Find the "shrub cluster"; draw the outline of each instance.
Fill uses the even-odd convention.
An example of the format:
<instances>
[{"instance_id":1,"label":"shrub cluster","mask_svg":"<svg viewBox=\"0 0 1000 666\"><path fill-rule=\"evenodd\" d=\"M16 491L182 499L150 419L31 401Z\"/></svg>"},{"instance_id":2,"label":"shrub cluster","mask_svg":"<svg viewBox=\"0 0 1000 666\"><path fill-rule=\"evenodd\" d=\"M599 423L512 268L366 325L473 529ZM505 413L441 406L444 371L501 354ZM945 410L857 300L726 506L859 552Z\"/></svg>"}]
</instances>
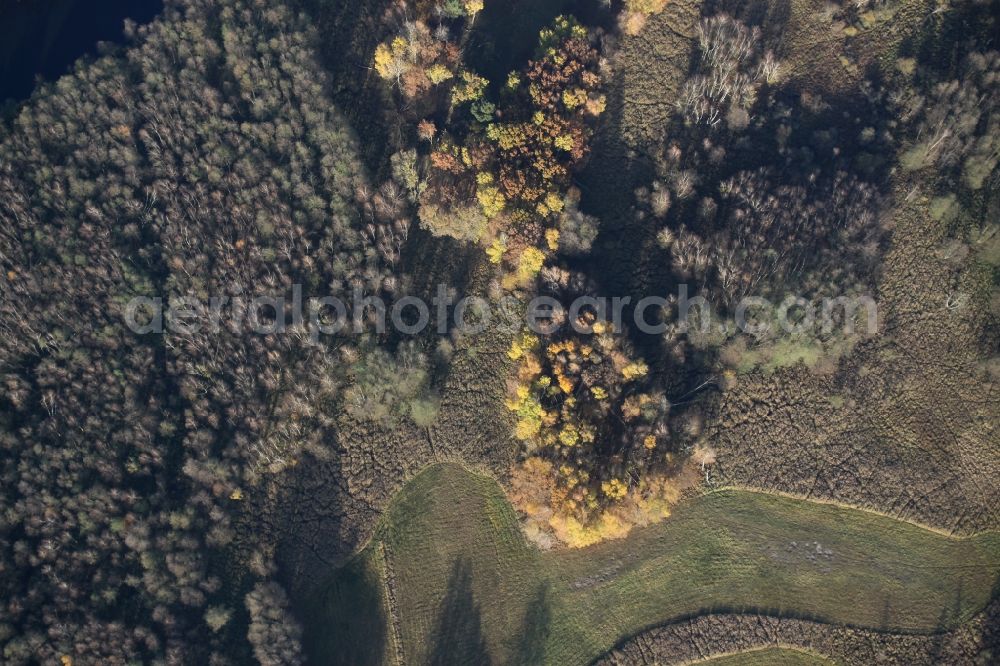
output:
<instances>
[{"instance_id":1,"label":"shrub cluster","mask_svg":"<svg viewBox=\"0 0 1000 666\"><path fill-rule=\"evenodd\" d=\"M688 348L722 351L721 362L747 371L766 359L781 364L779 357L815 362L825 355L840 354L846 349L820 328L791 335L771 321L745 337L731 320L736 306L747 297L765 298L778 305L791 295L815 303L827 298L866 295L873 289L883 232L880 222L886 202L868 176L880 167L873 153L853 152L855 146L874 151L892 138L888 123L862 105L854 122L871 124L858 128L857 146L848 144L845 128L828 125L833 116L830 105L817 95L786 93L778 83L779 64L762 42L760 32L723 13L703 19L698 28L697 64L682 88L677 128L657 159L657 180L636 192L640 218L661 221L657 237L674 281L687 285L689 295L705 296L718 319L706 328L701 321L676 321L681 313L671 304L664 316L671 322L663 339L672 360L686 361ZM760 97L763 83L775 85Z\"/></svg>"},{"instance_id":2,"label":"shrub cluster","mask_svg":"<svg viewBox=\"0 0 1000 666\"><path fill-rule=\"evenodd\" d=\"M526 332L515 338L507 354L516 364L516 374L506 406L516 419L515 436L522 444L524 460L515 471L512 496L517 506L528 516L533 536L553 535L569 545L580 546L603 538L623 536L633 526L663 517L679 492L676 479L666 475L679 471L669 421L670 405L651 377L648 365L636 356L624 330L615 330L613 323L588 306L580 311L575 322L556 321L560 328L547 336ZM596 287L582 275L552 265L541 270L544 287L568 303L578 296L595 293Z\"/></svg>"},{"instance_id":3,"label":"shrub cluster","mask_svg":"<svg viewBox=\"0 0 1000 666\"><path fill-rule=\"evenodd\" d=\"M472 241L482 238L490 221L520 249L539 244L546 220L561 211L571 172L587 156L590 131L589 120L603 112L604 99L597 91L600 80L596 72L598 56L587 30L568 17L559 17L552 27L541 31L538 52L522 73L511 73L501 90L498 103L487 101L487 81L467 72L452 93L450 114L466 118L466 123L455 123L455 132L445 132L430 149L427 172L427 186L421 197L420 221L434 232Z\"/></svg>"},{"instance_id":4,"label":"shrub cluster","mask_svg":"<svg viewBox=\"0 0 1000 666\"><path fill-rule=\"evenodd\" d=\"M908 149L899 158L904 169L913 170L931 167L974 190L981 189L1000 161L1000 54L996 51L970 52L963 60L957 78L932 83L925 94L916 94L910 99L906 113L913 127L913 139Z\"/></svg>"}]
</instances>

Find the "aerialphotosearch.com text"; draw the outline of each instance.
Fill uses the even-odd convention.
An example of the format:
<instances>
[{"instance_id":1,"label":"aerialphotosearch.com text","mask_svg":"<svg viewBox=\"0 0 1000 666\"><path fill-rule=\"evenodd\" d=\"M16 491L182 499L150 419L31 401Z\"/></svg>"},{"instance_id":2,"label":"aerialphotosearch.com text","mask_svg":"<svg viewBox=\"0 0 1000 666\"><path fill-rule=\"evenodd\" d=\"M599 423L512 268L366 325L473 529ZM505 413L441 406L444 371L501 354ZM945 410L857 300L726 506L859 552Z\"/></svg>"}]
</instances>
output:
<instances>
[{"instance_id":1,"label":"aerialphotosearch.com text","mask_svg":"<svg viewBox=\"0 0 1000 666\"><path fill-rule=\"evenodd\" d=\"M868 296L829 297L814 301L792 294L777 302L751 295L726 308L724 317L718 317L720 310L702 295L689 295L688 285L681 284L674 298L653 295L636 298L628 296L605 297L581 296L566 304L551 296L537 296L526 302L511 295L492 300L474 296L456 297L448 287L440 284L430 301L412 295L386 301L357 287L347 298L337 296L304 297L302 285L294 285L287 295L222 295L204 299L187 296L141 296L130 299L124 310L125 323L135 334L251 333L261 335L278 335L293 330L300 333L304 330L315 343L325 336L386 332L389 328L405 335L420 335L432 326L442 336L457 328L462 334L475 335L497 325L513 332L525 328L547 336L568 325L581 334L592 334L595 322L606 322L620 331L626 323L644 334L662 334L672 326L679 326L682 332L728 327L754 335L775 328L791 334L817 329L828 335L838 326L850 335L856 331L871 335L878 329L877 303Z\"/></svg>"}]
</instances>

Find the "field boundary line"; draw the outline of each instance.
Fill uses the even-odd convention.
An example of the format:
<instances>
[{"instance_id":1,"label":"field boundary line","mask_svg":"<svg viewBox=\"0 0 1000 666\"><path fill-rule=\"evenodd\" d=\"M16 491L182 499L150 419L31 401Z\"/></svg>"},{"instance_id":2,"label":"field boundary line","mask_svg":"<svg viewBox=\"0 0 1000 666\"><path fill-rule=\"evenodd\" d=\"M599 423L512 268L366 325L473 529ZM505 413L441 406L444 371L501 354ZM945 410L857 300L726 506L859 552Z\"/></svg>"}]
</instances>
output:
<instances>
[{"instance_id":1,"label":"field boundary line","mask_svg":"<svg viewBox=\"0 0 1000 666\"><path fill-rule=\"evenodd\" d=\"M784 650L796 652L821 659L833 664L837 663L832 657L802 646L781 642L774 643L766 643L759 646L743 650L739 650L713 653L708 656L692 660L678 662L676 666L694 666L711 662L713 660L771 650Z\"/></svg>"},{"instance_id":2,"label":"field boundary line","mask_svg":"<svg viewBox=\"0 0 1000 666\"><path fill-rule=\"evenodd\" d=\"M727 491L746 492L763 495L771 495L810 503L827 505L849 510L859 511L904 523L959 541L974 539L981 536L1000 533L1000 528L983 530L966 534L957 534L946 529L911 519L900 517L874 508L861 506L826 498L809 497L804 494L756 487L731 484L725 484L705 491L702 495L706 496Z\"/></svg>"},{"instance_id":3,"label":"field boundary line","mask_svg":"<svg viewBox=\"0 0 1000 666\"><path fill-rule=\"evenodd\" d=\"M396 598L395 577L388 548L383 540L378 540L379 549L383 563L383 575L385 594L388 612L389 628L396 664L404 666L405 662L400 629L400 620Z\"/></svg>"}]
</instances>

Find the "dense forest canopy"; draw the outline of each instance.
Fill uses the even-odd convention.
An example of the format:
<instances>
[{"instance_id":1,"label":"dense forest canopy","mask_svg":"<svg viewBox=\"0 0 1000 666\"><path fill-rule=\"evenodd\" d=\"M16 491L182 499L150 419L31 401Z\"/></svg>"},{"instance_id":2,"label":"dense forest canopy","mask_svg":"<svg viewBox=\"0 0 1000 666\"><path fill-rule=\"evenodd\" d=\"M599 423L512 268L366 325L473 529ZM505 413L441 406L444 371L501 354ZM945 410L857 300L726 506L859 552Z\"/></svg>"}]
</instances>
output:
<instances>
[{"instance_id":1,"label":"dense forest canopy","mask_svg":"<svg viewBox=\"0 0 1000 666\"><path fill-rule=\"evenodd\" d=\"M3 443L3 603L0 613L5 658L14 663L73 655L105 663L157 657L172 663L229 662L232 635L250 624L250 642L263 664L296 661L295 621L270 602L282 596L264 540L248 574L262 581L243 605L238 589L226 589L220 557L233 541L232 519L245 488L335 437L328 408L339 393L349 347L313 344L303 330L281 336L253 336L240 329L138 336L121 326L131 296L231 296L263 290L282 294L295 283L310 292L339 293L355 285L378 292L389 273L364 233L355 191L366 184L351 129L325 98L327 82L314 56L316 36L303 16L267 2L172 2L158 21L145 28L130 27L133 44L127 51L78 65L76 73L40 90L19 113L0 156L2 298Z\"/></svg>"}]
</instances>

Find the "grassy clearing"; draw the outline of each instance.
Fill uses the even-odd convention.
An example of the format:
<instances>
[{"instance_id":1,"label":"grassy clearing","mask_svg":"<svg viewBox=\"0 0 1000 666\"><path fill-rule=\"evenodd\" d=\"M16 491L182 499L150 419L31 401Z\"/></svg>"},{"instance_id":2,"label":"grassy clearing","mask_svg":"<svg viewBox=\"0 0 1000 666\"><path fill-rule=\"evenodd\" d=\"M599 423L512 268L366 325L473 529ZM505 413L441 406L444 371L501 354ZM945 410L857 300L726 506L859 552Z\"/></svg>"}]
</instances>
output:
<instances>
[{"instance_id":1,"label":"grassy clearing","mask_svg":"<svg viewBox=\"0 0 1000 666\"><path fill-rule=\"evenodd\" d=\"M866 512L758 493L735 491L713 493L681 505L667 522L632 532L629 538L581 550L543 553L524 542L513 511L494 480L475 475L455 465L434 465L409 483L392 504L372 544L352 565L359 572L378 570L383 546L390 578L404 663L507 663L584 664L604 653L617 641L651 625L711 610L752 610L897 631L928 632L950 628L967 620L988 603L1000 568L1000 535L991 533L964 540L951 538L909 524ZM312 606L309 633L328 637L325 643L308 641L315 663L334 663L339 641L358 642L338 613L363 607L342 594L337 603ZM332 586L346 591L341 570L321 595ZM390 635L385 621L379 629L363 631Z\"/></svg>"},{"instance_id":2,"label":"grassy clearing","mask_svg":"<svg viewBox=\"0 0 1000 666\"><path fill-rule=\"evenodd\" d=\"M731 655L713 658L695 663L706 666L829 666L835 662L824 657L794 649L776 648L765 648Z\"/></svg>"}]
</instances>

